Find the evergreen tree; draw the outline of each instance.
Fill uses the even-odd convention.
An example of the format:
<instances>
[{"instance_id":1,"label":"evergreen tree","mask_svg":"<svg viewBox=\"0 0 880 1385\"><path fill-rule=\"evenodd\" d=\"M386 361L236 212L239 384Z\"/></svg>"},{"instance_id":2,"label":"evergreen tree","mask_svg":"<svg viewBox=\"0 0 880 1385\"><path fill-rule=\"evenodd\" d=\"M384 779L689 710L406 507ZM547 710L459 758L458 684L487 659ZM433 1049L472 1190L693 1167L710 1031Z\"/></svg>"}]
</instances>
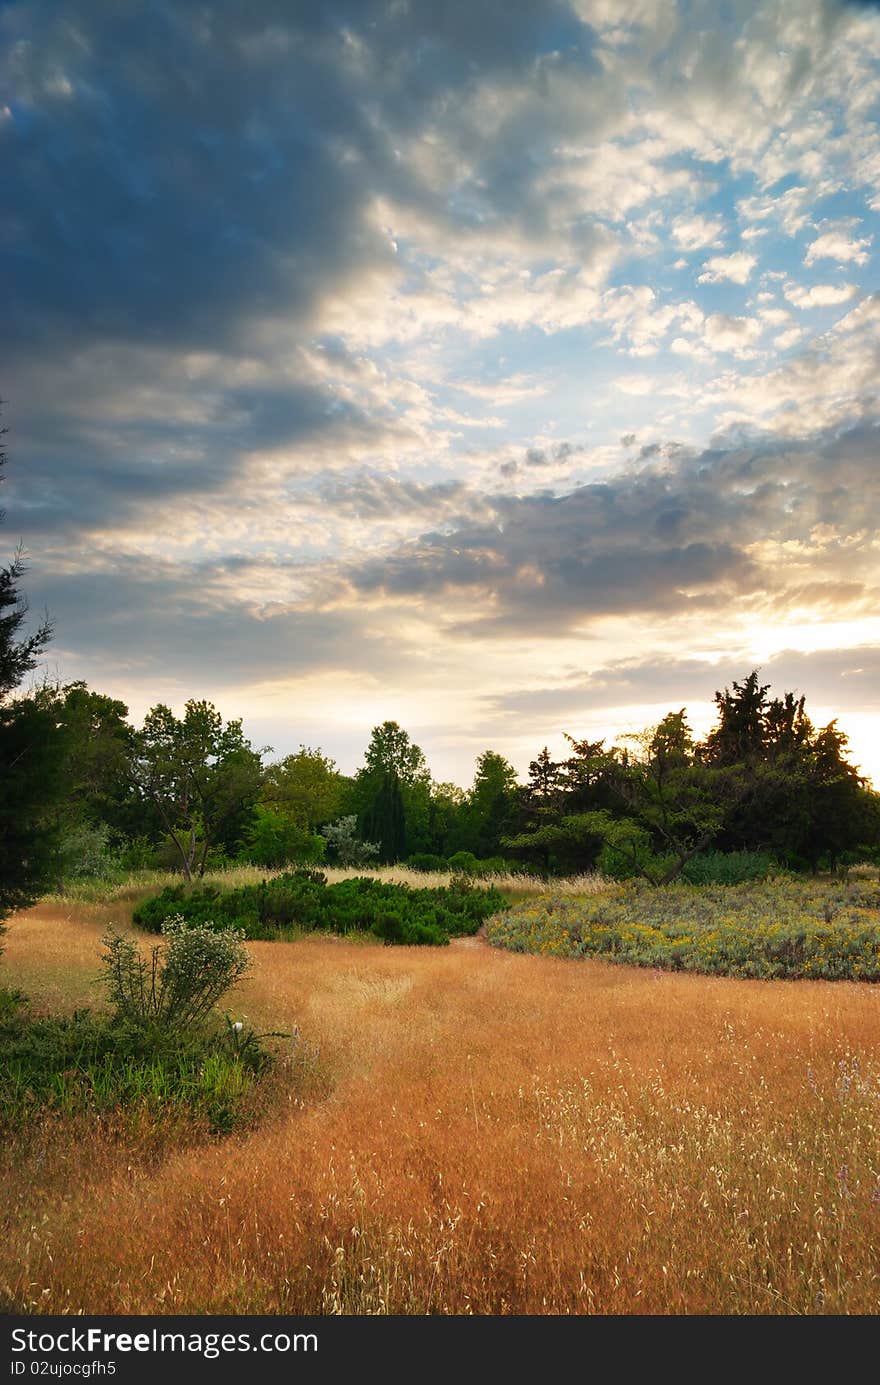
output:
<instances>
[{"instance_id":1,"label":"evergreen tree","mask_svg":"<svg viewBox=\"0 0 880 1385\"><path fill-rule=\"evenodd\" d=\"M431 776L423 752L396 721L387 721L373 729L362 768L355 777L352 798L358 816L360 835L369 840L378 841L373 824L377 812L385 824L386 836L383 840L383 859L400 860L413 853L429 850L431 843ZM401 844L396 822L398 794L402 803L403 819L403 836ZM386 853L393 850L398 853L391 858Z\"/></svg>"},{"instance_id":2,"label":"evergreen tree","mask_svg":"<svg viewBox=\"0 0 880 1385\"><path fill-rule=\"evenodd\" d=\"M545 745L536 759L530 762L528 792L532 807L543 816L560 806L561 796L564 776L562 763L555 762L550 758L549 748Z\"/></svg>"},{"instance_id":3,"label":"evergreen tree","mask_svg":"<svg viewBox=\"0 0 880 1385\"><path fill-rule=\"evenodd\" d=\"M401 861L406 853L406 837L404 803L399 780L393 769L384 773L379 788L364 817L363 830L364 838L379 845L379 860L385 864L393 864Z\"/></svg>"},{"instance_id":4,"label":"evergreen tree","mask_svg":"<svg viewBox=\"0 0 880 1385\"><path fill-rule=\"evenodd\" d=\"M59 858L58 832L50 817L64 790L63 760L64 742L51 699L37 694L14 698L10 696L33 669L51 636L51 624L45 619L29 637L21 632L27 609L18 587L24 570L20 549L10 564L0 569L0 918L35 901L52 880ZM0 482L7 456L0 448Z\"/></svg>"},{"instance_id":5,"label":"evergreen tree","mask_svg":"<svg viewBox=\"0 0 880 1385\"><path fill-rule=\"evenodd\" d=\"M466 850L481 858L496 856L501 850L501 839L515 830L519 798L516 770L505 757L493 750L485 750L477 759L473 784L462 812L458 830L451 842L454 851Z\"/></svg>"}]
</instances>

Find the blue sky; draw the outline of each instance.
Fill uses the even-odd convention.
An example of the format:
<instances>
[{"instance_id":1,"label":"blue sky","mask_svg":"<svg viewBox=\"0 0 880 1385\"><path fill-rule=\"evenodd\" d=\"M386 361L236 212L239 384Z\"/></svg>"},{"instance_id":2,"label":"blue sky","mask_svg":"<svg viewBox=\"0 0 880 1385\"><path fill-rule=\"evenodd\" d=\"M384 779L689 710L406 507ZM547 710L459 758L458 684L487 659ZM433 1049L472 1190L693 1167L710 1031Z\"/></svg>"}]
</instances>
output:
<instances>
[{"instance_id":1,"label":"blue sky","mask_svg":"<svg viewBox=\"0 0 880 1385\"><path fill-rule=\"evenodd\" d=\"M545 742L634 731L685 703L698 731L709 726L713 691L759 664L774 687L802 690L818 723L837 715L863 768L880 780L877 430L880 9L825 0L725 4L614 0L353 3L41 4L0 5L0 144L5 192L0 232L7 295L1 387L10 434L4 544L22 538L30 554L28 597L57 623L48 671L125 698L137 718L153 703L206 695L278 751L318 743L353 770L376 721L397 718L425 748L436 778L469 782L477 753L491 745L523 768Z\"/></svg>"}]
</instances>

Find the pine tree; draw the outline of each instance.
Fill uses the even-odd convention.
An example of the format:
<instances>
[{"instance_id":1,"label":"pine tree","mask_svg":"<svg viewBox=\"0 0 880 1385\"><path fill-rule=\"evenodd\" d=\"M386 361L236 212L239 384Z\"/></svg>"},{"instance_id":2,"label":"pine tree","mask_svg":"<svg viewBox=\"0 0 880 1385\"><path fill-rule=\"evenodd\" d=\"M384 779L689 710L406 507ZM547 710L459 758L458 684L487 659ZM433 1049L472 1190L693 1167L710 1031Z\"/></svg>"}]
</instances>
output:
<instances>
[{"instance_id":1,"label":"pine tree","mask_svg":"<svg viewBox=\"0 0 880 1385\"><path fill-rule=\"evenodd\" d=\"M28 609L17 588L24 569L20 549L10 564L0 569L0 917L34 902L51 881L58 858L57 829L51 824L50 813L62 794L65 739L57 720L52 695L44 689L30 696L10 698L28 672L32 671L51 635L51 624L45 619L31 636L20 634ZM7 460L0 448L0 474Z\"/></svg>"}]
</instances>

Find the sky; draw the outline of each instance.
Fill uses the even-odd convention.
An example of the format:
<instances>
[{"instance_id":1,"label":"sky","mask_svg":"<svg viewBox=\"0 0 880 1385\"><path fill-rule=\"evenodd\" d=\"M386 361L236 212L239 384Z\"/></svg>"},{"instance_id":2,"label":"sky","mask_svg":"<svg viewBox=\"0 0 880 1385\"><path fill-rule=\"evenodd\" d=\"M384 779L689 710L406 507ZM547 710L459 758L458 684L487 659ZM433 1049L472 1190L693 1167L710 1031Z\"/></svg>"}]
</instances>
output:
<instances>
[{"instance_id":1,"label":"sky","mask_svg":"<svg viewBox=\"0 0 880 1385\"><path fill-rule=\"evenodd\" d=\"M542 746L633 733L684 705L698 734L713 723L713 693L758 666L774 692L804 692L815 725L837 717L856 763L880 785L880 482L877 385L880 378L880 6L831 0L261 0L207 3L0 2L0 244L4 300L0 368L8 460L0 559L21 539L30 563L24 586L34 617L46 607L56 625L46 671L123 699L137 722L154 703L207 697L277 755L317 744L352 773L377 722L396 719L424 749L435 778L469 784L477 754L492 747L523 771Z\"/></svg>"}]
</instances>

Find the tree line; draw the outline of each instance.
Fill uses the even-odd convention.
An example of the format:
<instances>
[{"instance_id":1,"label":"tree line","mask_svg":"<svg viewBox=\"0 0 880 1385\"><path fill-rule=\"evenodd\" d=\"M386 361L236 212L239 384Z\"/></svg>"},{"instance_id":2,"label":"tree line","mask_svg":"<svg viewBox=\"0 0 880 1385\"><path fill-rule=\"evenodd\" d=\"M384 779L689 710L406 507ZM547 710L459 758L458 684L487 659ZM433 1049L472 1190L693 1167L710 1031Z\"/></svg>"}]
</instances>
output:
<instances>
[{"instance_id":1,"label":"tree line","mask_svg":"<svg viewBox=\"0 0 880 1385\"><path fill-rule=\"evenodd\" d=\"M567 736L567 752L555 760L545 746L531 763L524 783L505 756L489 748L479 755L469 789L434 780L422 750L395 720L374 727L359 770L346 776L320 747L303 746L279 760L250 744L239 720L225 720L209 701L190 699L181 715L158 703L135 728L124 703L78 682L22 688L53 633L47 620L26 636L21 556L0 570L0 916L78 877L148 866L176 868L189 883L222 864L247 861L268 868L325 861L351 865L405 862L422 869L487 870L524 867L550 875L599 869L660 884L693 871L708 856L759 856L793 869L835 868L857 859L880 860L880 797L848 760L846 737L834 723L816 729L800 696L773 696L756 669L715 695L716 723L704 740L694 739L684 708L670 712L657 725L613 745Z\"/></svg>"}]
</instances>

